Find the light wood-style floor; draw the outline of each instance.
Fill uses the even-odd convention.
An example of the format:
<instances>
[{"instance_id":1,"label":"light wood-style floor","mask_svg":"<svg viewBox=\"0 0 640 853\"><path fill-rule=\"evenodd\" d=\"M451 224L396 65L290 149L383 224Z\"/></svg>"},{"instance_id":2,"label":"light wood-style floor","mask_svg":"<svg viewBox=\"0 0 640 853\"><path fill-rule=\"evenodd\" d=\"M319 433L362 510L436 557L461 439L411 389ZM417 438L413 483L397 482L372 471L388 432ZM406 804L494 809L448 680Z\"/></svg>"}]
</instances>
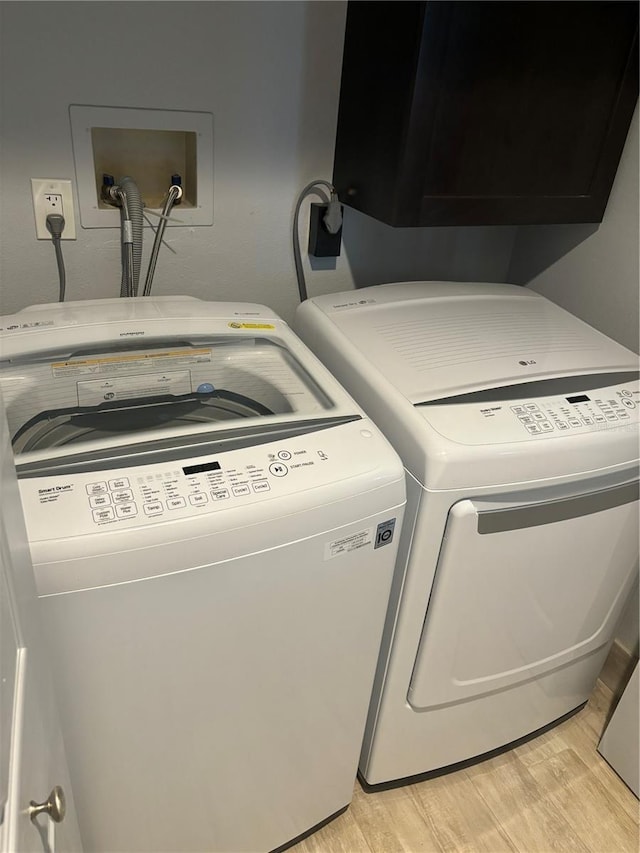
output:
<instances>
[{"instance_id":1,"label":"light wood-style floor","mask_svg":"<svg viewBox=\"0 0 640 853\"><path fill-rule=\"evenodd\" d=\"M293 848L294 853L460 853L497 853L503 851L538 853L578 851L582 853L639 853L638 800L595 750L613 698L610 690L600 681L590 701L582 711L553 730L512 751L461 771L410 786L367 795L356 782L352 804L344 814Z\"/></svg>"}]
</instances>

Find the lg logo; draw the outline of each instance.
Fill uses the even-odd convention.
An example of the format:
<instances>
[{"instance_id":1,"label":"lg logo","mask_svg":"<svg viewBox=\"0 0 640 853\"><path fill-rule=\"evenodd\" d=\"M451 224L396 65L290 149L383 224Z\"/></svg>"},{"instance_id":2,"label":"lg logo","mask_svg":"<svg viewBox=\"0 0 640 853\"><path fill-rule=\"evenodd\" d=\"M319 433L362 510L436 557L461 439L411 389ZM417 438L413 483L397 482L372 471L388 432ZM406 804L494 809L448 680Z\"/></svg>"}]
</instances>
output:
<instances>
[{"instance_id":1,"label":"lg logo","mask_svg":"<svg viewBox=\"0 0 640 853\"><path fill-rule=\"evenodd\" d=\"M537 363L535 360L531 359L532 360L520 360L518 363L522 366L524 366L533 365Z\"/></svg>"},{"instance_id":2,"label":"lg logo","mask_svg":"<svg viewBox=\"0 0 640 853\"><path fill-rule=\"evenodd\" d=\"M386 545L390 545L393 540L394 531L396 519L394 518L378 524L376 532L376 537L374 547L376 549Z\"/></svg>"}]
</instances>

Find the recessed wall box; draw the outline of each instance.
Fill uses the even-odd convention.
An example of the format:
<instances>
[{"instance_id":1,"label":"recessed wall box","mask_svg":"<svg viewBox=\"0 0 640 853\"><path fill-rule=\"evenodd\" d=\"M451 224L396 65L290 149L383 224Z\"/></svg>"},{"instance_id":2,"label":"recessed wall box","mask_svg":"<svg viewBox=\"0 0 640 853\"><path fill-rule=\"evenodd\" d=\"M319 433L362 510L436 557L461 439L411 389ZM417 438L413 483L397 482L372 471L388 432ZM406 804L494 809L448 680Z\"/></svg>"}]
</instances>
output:
<instances>
[{"instance_id":1,"label":"recessed wall box","mask_svg":"<svg viewBox=\"0 0 640 853\"><path fill-rule=\"evenodd\" d=\"M120 227L120 212L100 198L103 174L111 174L118 180L127 174L137 183L146 207L156 211L160 210L174 174L181 175L184 194L179 209L175 212L176 222L169 220L168 225L213 225L213 118L212 113L70 105L70 116L81 225L86 228L105 227Z\"/></svg>"}]
</instances>

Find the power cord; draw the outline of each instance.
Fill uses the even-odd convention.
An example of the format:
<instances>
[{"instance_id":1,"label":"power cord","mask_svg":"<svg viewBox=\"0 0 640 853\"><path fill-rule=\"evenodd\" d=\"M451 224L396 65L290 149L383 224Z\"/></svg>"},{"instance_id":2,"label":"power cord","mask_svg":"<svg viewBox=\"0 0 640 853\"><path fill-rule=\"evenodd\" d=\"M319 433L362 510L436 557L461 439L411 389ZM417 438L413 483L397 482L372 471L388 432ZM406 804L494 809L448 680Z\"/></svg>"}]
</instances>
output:
<instances>
[{"instance_id":1,"label":"power cord","mask_svg":"<svg viewBox=\"0 0 640 853\"><path fill-rule=\"evenodd\" d=\"M316 180L311 182L301 191L296 204L294 215L292 237L294 260L299 293L301 302L308 298L302 261L299 237L299 216L302 203L307 196L314 194L320 197L323 203L327 204L328 208L323 221L329 233L333 234L337 233L342 225L342 217L341 208L337 194L333 185L324 180ZM329 190L330 198L325 191L319 187L325 187Z\"/></svg>"},{"instance_id":2,"label":"power cord","mask_svg":"<svg viewBox=\"0 0 640 853\"><path fill-rule=\"evenodd\" d=\"M64 217L60 214L48 214L46 218L46 225L47 229L51 234L56 256L57 265L59 277L59 302L64 302L66 285L66 276L61 246L61 237L65 227L65 222Z\"/></svg>"}]
</instances>

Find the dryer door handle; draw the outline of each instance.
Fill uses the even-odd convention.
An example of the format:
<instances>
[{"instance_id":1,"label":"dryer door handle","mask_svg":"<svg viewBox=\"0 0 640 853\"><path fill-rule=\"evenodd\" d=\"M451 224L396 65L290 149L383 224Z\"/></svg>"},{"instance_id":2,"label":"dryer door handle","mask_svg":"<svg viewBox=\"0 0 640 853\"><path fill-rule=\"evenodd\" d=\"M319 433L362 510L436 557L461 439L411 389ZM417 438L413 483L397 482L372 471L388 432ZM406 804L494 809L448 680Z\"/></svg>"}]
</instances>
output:
<instances>
[{"instance_id":1,"label":"dryer door handle","mask_svg":"<svg viewBox=\"0 0 640 853\"><path fill-rule=\"evenodd\" d=\"M483 510L479 502L473 502L477 512L477 529L479 534L489 534L533 527L580 517L637 501L640 496L640 487L638 481L591 493L565 498L507 508Z\"/></svg>"}]
</instances>

